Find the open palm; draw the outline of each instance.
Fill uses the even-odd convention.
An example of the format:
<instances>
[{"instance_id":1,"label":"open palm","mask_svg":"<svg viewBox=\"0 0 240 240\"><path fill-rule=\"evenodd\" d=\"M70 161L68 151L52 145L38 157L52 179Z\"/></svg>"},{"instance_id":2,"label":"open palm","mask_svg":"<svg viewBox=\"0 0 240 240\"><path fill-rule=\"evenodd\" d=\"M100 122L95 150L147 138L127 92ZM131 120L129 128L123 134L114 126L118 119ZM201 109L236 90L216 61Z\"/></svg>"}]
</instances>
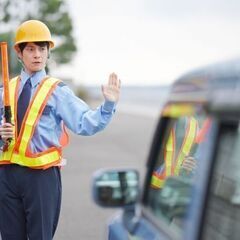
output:
<instances>
[{"instance_id":1,"label":"open palm","mask_svg":"<svg viewBox=\"0 0 240 240\"><path fill-rule=\"evenodd\" d=\"M109 101L116 102L119 100L120 91L121 83L116 74L114 73L113 73L109 75L108 85L103 85L102 88L103 95L105 99L105 100Z\"/></svg>"}]
</instances>

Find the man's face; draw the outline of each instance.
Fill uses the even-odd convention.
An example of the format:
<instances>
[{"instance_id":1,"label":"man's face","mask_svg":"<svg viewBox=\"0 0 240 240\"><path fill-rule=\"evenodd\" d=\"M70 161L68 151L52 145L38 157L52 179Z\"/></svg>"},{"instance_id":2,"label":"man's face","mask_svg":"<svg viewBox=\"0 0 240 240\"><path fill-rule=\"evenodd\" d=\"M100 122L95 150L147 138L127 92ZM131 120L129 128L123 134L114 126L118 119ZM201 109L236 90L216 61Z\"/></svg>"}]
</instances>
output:
<instances>
[{"instance_id":1,"label":"man's face","mask_svg":"<svg viewBox=\"0 0 240 240\"><path fill-rule=\"evenodd\" d=\"M30 75L45 68L45 67L47 60L48 54L48 50L47 46L39 46L33 43L27 43L27 44L21 53L21 51L18 52L18 56L23 62L25 67L25 71Z\"/></svg>"}]
</instances>

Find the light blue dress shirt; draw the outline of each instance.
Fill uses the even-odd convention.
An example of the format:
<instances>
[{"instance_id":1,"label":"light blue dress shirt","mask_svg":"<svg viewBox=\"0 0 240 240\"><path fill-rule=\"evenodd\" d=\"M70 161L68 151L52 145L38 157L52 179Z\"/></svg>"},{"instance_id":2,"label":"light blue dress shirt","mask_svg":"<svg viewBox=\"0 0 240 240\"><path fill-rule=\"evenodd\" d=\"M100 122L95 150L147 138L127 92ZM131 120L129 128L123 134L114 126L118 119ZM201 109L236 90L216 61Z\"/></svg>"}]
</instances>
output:
<instances>
[{"instance_id":1,"label":"light blue dress shirt","mask_svg":"<svg viewBox=\"0 0 240 240\"><path fill-rule=\"evenodd\" d=\"M105 128L110 121L115 111L115 103L110 101L106 101L95 110L90 109L87 104L76 96L74 94L65 84L59 84L50 97L37 125L30 144L31 150L34 153L42 152L52 146L60 147L59 139L62 132L62 121L65 125L65 126L73 132L79 135L92 135ZM31 76L29 76L23 69L19 78L21 78L18 96L20 96L24 85L29 78L31 78L31 88L32 86L31 98L32 98L39 84L46 76L45 70L38 71ZM1 98L0 103L1 110L3 108L3 103ZM0 121L2 119L3 110L1 111Z\"/></svg>"}]
</instances>

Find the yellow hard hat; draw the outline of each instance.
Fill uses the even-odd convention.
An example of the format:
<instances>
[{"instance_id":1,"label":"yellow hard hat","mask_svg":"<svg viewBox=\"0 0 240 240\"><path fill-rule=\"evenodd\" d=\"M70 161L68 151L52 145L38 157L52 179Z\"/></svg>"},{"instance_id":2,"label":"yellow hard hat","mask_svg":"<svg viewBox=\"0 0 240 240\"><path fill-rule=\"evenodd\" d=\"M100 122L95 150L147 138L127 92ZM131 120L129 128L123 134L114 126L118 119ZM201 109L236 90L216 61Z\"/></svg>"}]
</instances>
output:
<instances>
[{"instance_id":1,"label":"yellow hard hat","mask_svg":"<svg viewBox=\"0 0 240 240\"><path fill-rule=\"evenodd\" d=\"M36 20L29 20L24 22L18 27L18 28L16 32L14 48L17 49L17 45L24 42L49 42L50 49L54 47L54 42L52 41L51 34L48 28L43 22Z\"/></svg>"}]
</instances>

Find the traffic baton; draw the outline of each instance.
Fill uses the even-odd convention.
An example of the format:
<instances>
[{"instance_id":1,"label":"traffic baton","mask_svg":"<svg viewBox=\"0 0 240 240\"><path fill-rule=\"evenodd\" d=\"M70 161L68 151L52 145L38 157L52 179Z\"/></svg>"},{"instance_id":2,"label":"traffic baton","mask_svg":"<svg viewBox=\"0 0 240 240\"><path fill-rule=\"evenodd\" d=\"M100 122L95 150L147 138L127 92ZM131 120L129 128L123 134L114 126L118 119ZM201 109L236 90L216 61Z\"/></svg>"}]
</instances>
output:
<instances>
[{"instance_id":1,"label":"traffic baton","mask_svg":"<svg viewBox=\"0 0 240 240\"><path fill-rule=\"evenodd\" d=\"M7 42L0 42L1 50L2 68L2 76L4 99L3 97L4 111L4 116L5 122L10 123L11 123L11 118L12 116L10 103L9 86L9 80L8 61L8 57ZM10 142L13 139L9 139Z\"/></svg>"}]
</instances>

